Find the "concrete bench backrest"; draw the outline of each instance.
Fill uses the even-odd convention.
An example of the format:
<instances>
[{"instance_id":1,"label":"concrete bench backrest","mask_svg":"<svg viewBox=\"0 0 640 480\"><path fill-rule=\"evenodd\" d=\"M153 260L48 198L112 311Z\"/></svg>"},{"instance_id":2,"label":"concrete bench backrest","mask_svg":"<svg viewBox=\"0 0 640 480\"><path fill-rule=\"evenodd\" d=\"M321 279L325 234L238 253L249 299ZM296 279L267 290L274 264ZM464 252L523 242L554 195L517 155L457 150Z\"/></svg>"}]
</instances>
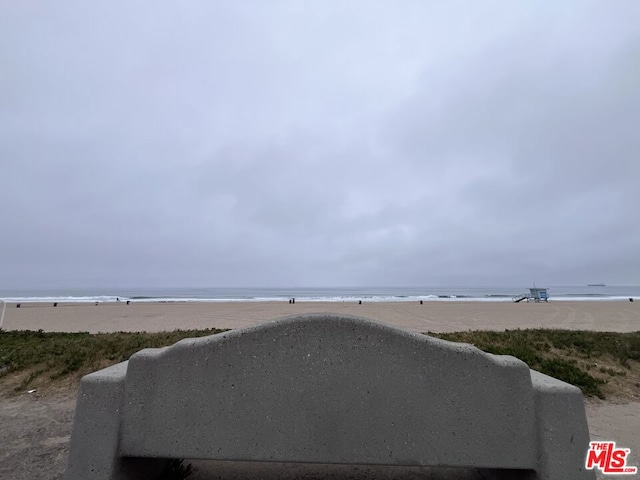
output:
<instances>
[{"instance_id":1,"label":"concrete bench backrest","mask_svg":"<svg viewBox=\"0 0 640 480\"><path fill-rule=\"evenodd\" d=\"M129 360L125 400L122 451L125 455L296 462L481 466L489 459L499 459L501 468L534 467L536 448L523 448L504 456L515 443L535 446L534 407L528 366L515 358L488 355L469 345L447 343L430 337L409 333L369 321L329 317L286 320L205 338L184 340L167 349L140 351Z\"/></svg>"},{"instance_id":2,"label":"concrete bench backrest","mask_svg":"<svg viewBox=\"0 0 640 480\"><path fill-rule=\"evenodd\" d=\"M261 461L526 469L547 472L555 457L543 450L558 447L556 440L543 439L546 424L561 432L554 417L545 422L544 392L534 390L540 379L546 390L569 396L570 410L578 405L577 420L569 424L582 450L577 453L567 444L560 448L564 461L576 464L575 458L566 459L566 452L579 456L587 450L588 436L580 392L575 388L536 373L535 382L526 364L512 357L489 355L469 345L447 342L359 318L327 315L311 315L283 319L253 327L202 338L183 340L168 348L143 350L133 355L126 366L121 365L104 372L102 383L109 383L117 409L116 457L188 458ZM572 474L571 478L592 478L574 464L558 475ZM84 378L85 391L92 393L91 383L101 382L90 376ZM71 463L82 463L72 441ZM79 401L76 424L83 415ZM538 478L562 478L545 473ZM99 478L126 478L111 475Z\"/></svg>"}]
</instances>

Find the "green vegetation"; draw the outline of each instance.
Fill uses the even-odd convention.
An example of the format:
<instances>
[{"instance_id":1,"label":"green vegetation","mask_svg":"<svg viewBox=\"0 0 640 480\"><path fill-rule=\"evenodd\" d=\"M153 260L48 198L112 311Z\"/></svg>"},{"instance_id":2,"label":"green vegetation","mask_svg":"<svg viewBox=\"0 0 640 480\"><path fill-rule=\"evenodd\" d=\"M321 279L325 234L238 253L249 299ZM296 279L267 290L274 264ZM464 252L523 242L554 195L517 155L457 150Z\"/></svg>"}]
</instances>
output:
<instances>
[{"instance_id":1,"label":"green vegetation","mask_svg":"<svg viewBox=\"0 0 640 480\"><path fill-rule=\"evenodd\" d=\"M640 332L624 333L536 329L527 330L506 330L502 332L486 331L475 331L440 334L429 333L431 335L449 341L469 343L484 351L496 354L511 355L524 361L533 369L577 386L587 395L594 395L604 399L605 395L602 387L611 382L612 377L625 377L632 368L632 362L640 362ZM630 388L640 388L639 384L631 384ZM636 363L635 375L638 375Z\"/></svg>"},{"instance_id":2,"label":"green vegetation","mask_svg":"<svg viewBox=\"0 0 640 480\"><path fill-rule=\"evenodd\" d=\"M449 341L470 343L489 353L512 355L526 362L531 368L577 386L586 394L604 398L605 394L622 395L640 393L640 332L620 333L537 329L539 330L474 331L431 335ZM82 375L128 359L134 353L144 348L152 348L170 345L182 339L216 334L225 330L210 329L206 330L187 330L157 333L120 333L102 334L76 333L53 333L26 331L0 331L0 383L12 378L11 387L17 391L65 378L77 379Z\"/></svg>"},{"instance_id":3,"label":"green vegetation","mask_svg":"<svg viewBox=\"0 0 640 480\"><path fill-rule=\"evenodd\" d=\"M184 465L184 459L172 459L167 465L165 469L162 473L160 477L161 480L183 480L189 477L193 473L191 464Z\"/></svg>"},{"instance_id":4,"label":"green vegetation","mask_svg":"<svg viewBox=\"0 0 640 480\"><path fill-rule=\"evenodd\" d=\"M128 359L134 353L144 348L155 348L170 345L182 339L211 335L225 331L217 329L189 330L155 333L146 332L97 334L81 333L54 333L39 331L0 331L0 368L5 367L0 376L6 376L10 373L27 372L15 388L16 391L25 389L37 379L46 376L53 381L71 374L82 375Z\"/></svg>"}]
</instances>

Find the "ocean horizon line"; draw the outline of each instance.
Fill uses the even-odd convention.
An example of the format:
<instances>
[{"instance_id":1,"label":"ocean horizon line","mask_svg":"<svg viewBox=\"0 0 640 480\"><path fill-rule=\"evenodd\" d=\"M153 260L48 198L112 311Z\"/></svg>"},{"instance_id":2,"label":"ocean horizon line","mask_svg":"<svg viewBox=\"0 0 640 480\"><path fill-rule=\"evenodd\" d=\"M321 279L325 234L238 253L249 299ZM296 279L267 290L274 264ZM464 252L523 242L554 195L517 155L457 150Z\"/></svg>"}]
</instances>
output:
<instances>
[{"instance_id":1,"label":"ocean horizon line","mask_svg":"<svg viewBox=\"0 0 640 480\"><path fill-rule=\"evenodd\" d=\"M194 287L156 288L152 287L136 288L94 288L10 289L0 290L0 301L29 303L64 302L68 303L128 301L133 302L162 302L167 303L190 302L244 302L287 301L294 298L300 302L336 302L359 301L386 302L437 301L512 301L513 298L528 292L531 287L525 286L426 286L399 287L366 286L358 287ZM572 300L577 301L640 299L640 287L632 286L551 286L547 287L550 301Z\"/></svg>"}]
</instances>

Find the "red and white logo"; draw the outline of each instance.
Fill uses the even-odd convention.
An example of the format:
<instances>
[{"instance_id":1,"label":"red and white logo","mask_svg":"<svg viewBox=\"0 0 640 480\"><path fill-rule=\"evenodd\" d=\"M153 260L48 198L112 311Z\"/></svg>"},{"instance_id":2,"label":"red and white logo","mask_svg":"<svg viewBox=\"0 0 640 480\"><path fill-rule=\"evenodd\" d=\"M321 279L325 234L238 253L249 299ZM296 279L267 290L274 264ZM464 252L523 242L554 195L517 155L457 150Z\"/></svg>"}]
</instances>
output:
<instances>
[{"instance_id":1,"label":"red and white logo","mask_svg":"<svg viewBox=\"0 0 640 480\"><path fill-rule=\"evenodd\" d=\"M630 448L616 448L615 442L611 441L603 442L590 442L586 460L586 469L591 470L598 467L604 474L636 474L638 470L636 466L626 466L627 457L630 452Z\"/></svg>"}]
</instances>

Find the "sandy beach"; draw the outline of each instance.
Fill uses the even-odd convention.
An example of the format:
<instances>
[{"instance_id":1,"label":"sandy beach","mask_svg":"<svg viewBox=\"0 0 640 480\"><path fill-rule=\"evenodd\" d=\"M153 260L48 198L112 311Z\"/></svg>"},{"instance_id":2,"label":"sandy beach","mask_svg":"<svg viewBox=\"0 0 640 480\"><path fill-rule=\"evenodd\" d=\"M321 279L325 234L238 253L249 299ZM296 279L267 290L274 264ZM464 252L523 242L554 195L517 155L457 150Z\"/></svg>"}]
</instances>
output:
<instances>
[{"instance_id":1,"label":"sandy beach","mask_svg":"<svg viewBox=\"0 0 640 480\"><path fill-rule=\"evenodd\" d=\"M547 303L477 302L425 302L421 305L417 302L375 302L359 304L355 302L298 302L291 304L284 302L139 303L74 304L61 303L56 307L49 303L22 304L20 308L8 303L3 328L7 330L35 330L72 332L85 331L90 333L124 331L169 331L177 329L222 328L240 328L288 315L321 312L362 316L418 332L447 332L471 330L494 330L536 328L551 328L625 332L640 330L640 302L614 301L575 302L564 301Z\"/></svg>"}]
</instances>

